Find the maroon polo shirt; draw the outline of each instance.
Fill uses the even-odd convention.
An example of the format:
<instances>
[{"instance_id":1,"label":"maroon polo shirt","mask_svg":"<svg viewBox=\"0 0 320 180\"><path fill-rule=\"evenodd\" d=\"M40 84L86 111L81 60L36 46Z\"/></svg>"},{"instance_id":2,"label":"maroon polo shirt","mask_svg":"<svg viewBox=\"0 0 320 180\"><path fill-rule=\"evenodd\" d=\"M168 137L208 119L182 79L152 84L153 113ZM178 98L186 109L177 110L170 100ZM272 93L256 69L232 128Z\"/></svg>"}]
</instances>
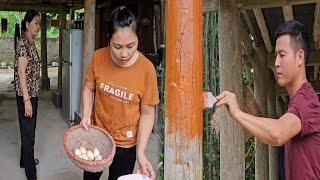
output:
<instances>
[{"instance_id":1,"label":"maroon polo shirt","mask_svg":"<svg viewBox=\"0 0 320 180\"><path fill-rule=\"evenodd\" d=\"M287 112L296 115L301 121L301 129L300 133L288 141L285 145L285 172L286 180L320 180L320 105L319 100L316 93L310 83L306 81L300 88L296 93L290 100Z\"/></svg>"}]
</instances>

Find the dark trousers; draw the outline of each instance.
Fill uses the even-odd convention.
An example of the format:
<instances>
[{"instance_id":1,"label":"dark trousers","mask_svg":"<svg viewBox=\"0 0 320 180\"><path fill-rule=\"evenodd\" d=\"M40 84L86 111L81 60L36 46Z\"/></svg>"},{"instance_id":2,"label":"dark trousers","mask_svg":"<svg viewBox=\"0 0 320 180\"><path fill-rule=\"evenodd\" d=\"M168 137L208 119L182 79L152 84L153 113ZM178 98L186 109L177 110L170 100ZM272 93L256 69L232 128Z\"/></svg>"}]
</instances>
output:
<instances>
[{"instance_id":1,"label":"dark trousers","mask_svg":"<svg viewBox=\"0 0 320 180\"><path fill-rule=\"evenodd\" d=\"M112 163L109 168L109 176L108 180L117 180L118 178L119 177L123 175L132 174L135 165L136 157L136 147L128 148L122 148L118 147L117 146L115 155ZM102 172L93 173L85 171L84 170L83 179L84 180L99 180L102 174Z\"/></svg>"},{"instance_id":2,"label":"dark trousers","mask_svg":"<svg viewBox=\"0 0 320 180\"><path fill-rule=\"evenodd\" d=\"M25 112L23 98L22 96L18 96L16 97L18 113L20 130L21 138L21 147L20 162L20 166L24 164L25 170L25 172L28 180L35 180L36 178L36 167L34 159L34 151L35 137L35 133L37 117L37 113L38 99L37 97L33 97L30 99L31 101L33 113L32 117L25 117L24 114Z\"/></svg>"}]
</instances>

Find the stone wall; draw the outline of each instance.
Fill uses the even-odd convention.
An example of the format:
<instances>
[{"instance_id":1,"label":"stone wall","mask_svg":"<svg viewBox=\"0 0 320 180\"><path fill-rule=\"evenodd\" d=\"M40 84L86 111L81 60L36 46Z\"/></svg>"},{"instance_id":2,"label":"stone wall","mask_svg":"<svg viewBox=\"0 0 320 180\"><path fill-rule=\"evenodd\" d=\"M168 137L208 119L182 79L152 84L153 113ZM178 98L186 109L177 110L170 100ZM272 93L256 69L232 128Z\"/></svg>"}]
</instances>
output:
<instances>
[{"instance_id":1,"label":"stone wall","mask_svg":"<svg viewBox=\"0 0 320 180\"><path fill-rule=\"evenodd\" d=\"M0 38L0 63L5 62L10 64L13 63L14 57L14 38ZM58 61L59 53L58 46L59 48L59 41L56 39L47 39L47 60L49 65L51 65L51 62L54 61ZM40 39L36 39L36 44L39 56L41 57L41 46ZM1 63L0 65L1 67Z\"/></svg>"}]
</instances>

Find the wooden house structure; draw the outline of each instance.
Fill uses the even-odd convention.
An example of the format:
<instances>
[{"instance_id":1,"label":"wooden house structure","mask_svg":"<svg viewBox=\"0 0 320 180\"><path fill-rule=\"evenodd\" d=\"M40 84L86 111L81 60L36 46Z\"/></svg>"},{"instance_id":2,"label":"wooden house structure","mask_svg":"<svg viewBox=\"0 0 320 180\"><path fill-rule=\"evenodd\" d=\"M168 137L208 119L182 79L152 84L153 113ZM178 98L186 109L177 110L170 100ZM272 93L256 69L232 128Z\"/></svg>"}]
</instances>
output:
<instances>
[{"instance_id":1,"label":"wooden house structure","mask_svg":"<svg viewBox=\"0 0 320 180\"><path fill-rule=\"evenodd\" d=\"M121 5L128 6L138 17L140 25L139 37L141 46L139 48L144 54L152 56L160 46L160 44L166 43L165 93L164 180L188 179L197 180L203 178L203 151L202 147L203 139L203 111L204 107L203 88L203 13L211 11L218 13L219 49L220 89L235 92L240 103L244 105L243 96L243 85L241 78L243 64L247 64L254 69L253 88L254 96L264 116L277 117L285 111L285 106L289 100L284 89L276 85L273 74L275 38L274 33L277 27L285 21L295 19L303 23L310 37L311 54L307 70L309 79L320 94L320 73L319 69L320 61L320 0L4 0L0 0L0 10L23 11L30 9L36 9L43 14L42 25L46 24L45 12L52 12L61 14L59 21L60 33L67 25L66 14L72 14L75 9L84 8L83 71L87 68L94 50L106 45L107 36L106 32L108 17L114 7ZM245 140L242 127L231 119L225 110L222 109L220 143L220 178L231 180L245 178L245 159L244 146ZM277 154L274 148L256 141L255 178L260 180L265 179L277 179ZM42 78L43 84L49 83L46 68L46 48L41 48L42 60ZM60 67L57 92L61 91L61 69ZM42 47L46 47L46 34L42 33ZM60 42L59 54L61 59L62 46ZM45 84L44 89L49 88Z\"/></svg>"}]
</instances>

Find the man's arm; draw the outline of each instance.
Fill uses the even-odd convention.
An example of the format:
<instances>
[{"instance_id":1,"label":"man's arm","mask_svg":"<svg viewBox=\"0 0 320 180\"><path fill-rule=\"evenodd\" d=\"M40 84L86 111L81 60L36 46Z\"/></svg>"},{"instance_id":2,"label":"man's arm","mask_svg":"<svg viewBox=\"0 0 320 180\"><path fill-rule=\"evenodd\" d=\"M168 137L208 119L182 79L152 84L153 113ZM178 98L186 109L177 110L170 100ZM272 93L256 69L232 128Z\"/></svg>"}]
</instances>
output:
<instances>
[{"instance_id":1,"label":"man's arm","mask_svg":"<svg viewBox=\"0 0 320 180\"><path fill-rule=\"evenodd\" d=\"M293 114L289 113L285 114L277 120L278 119L265 118L252 116L252 115L239 111L236 116L237 120L241 125L261 142L275 146L280 146L296 135L301 131L301 122L299 118Z\"/></svg>"},{"instance_id":2,"label":"man's arm","mask_svg":"<svg viewBox=\"0 0 320 180\"><path fill-rule=\"evenodd\" d=\"M278 119L264 118L260 117L256 117L241 111L238 104L235 94L227 91L223 91L217 98L217 107L224 105L227 107L228 111L232 118L240 123L245 129L259 140L259 141L276 146L280 146L296 135L301 131L301 121L296 115L289 113L284 114L283 116Z\"/></svg>"}]
</instances>

